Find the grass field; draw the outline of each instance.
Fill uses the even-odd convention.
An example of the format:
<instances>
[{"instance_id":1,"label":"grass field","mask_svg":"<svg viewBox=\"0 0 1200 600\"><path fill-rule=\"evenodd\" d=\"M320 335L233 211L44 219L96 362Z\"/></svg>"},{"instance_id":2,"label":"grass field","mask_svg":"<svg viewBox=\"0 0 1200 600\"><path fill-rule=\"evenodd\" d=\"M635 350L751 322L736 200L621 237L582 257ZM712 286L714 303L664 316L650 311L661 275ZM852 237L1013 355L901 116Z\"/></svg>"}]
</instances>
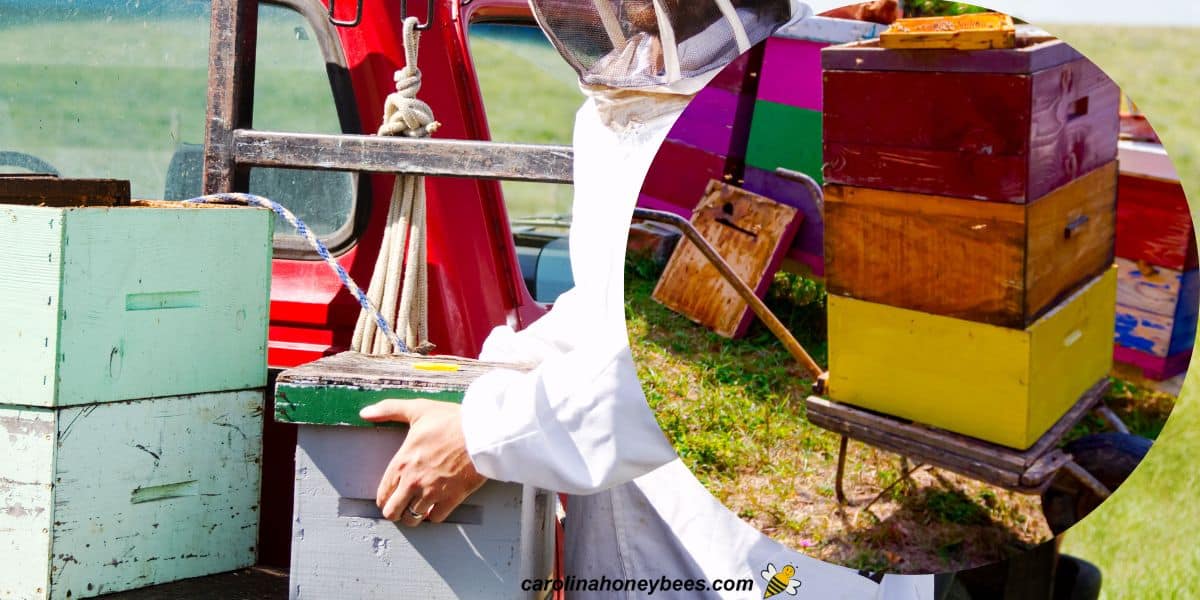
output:
<instances>
[{"instance_id":1,"label":"grass field","mask_svg":"<svg viewBox=\"0 0 1200 600\"><path fill-rule=\"evenodd\" d=\"M1200 375L1194 367L1189 374L1180 399L1148 458L1119 491L1088 518L1065 535L1064 550L1100 565L1105 577L1103 597L1112 599L1177 598L1200 598L1200 517L1200 473L1193 458L1200 453L1200 404L1196 400ZM1195 96L1200 87L1200 72L1194 65L1200 53L1196 29L1085 27L1051 27L1051 31L1066 39L1104 68L1140 106L1160 133L1190 195L1194 221L1200 213L1196 199L1200 193L1200 113L1196 109Z\"/></svg>"}]
</instances>

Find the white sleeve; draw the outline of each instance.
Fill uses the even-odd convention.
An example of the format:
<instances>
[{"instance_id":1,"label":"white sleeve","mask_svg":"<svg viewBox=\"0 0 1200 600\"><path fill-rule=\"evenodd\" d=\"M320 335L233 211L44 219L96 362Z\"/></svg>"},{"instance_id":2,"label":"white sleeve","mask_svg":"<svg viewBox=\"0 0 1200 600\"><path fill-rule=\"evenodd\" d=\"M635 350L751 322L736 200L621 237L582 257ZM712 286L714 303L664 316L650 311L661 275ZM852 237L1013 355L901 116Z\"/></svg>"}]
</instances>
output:
<instances>
[{"instance_id":1,"label":"white sleeve","mask_svg":"<svg viewBox=\"0 0 1200 600\"><path fill-rule=\"evenodd\" d=\"M463 401L462 420L469 453L478 471L489 478L523 483L555 491L581 495L594 493L625 483L675 459L677 455L662 432L646 402L626 340L614 338L608 341L598 340L565 353L548 357L531 373L500 369L484 375L470 386Z\"/></svg>"}]
</instances>

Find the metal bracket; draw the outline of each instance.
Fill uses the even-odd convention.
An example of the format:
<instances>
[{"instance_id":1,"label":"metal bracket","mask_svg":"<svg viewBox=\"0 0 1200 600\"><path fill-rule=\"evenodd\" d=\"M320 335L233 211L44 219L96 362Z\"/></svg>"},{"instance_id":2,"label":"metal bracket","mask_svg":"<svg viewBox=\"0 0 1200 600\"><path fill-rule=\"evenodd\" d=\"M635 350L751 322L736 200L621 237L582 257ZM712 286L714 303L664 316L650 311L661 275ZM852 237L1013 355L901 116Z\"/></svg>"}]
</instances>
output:
<instances>
[{"instance_id":1,"label":"metal bracket","mask_svg":"<svg viewBox=\"0 0 1200 600\"><path fill-rule=\"evenodd\" d=\"M363 0L356 0L356 7L354 19L349 21L339 20L335 17L335 10L336 0L329 0L328 18L331 24L340 27L355 27L360 23L363 10Z\"/></svg>"},{"instance_id":2,"label":"metal bracket","mask_svg":"<svg viewBox=\"0 0 1200 600\"><path fill-rule=\"evenodd\" d=\"M434 0L426 0L426 6L427 10L426 15L426 20L424 23L418 22L415 28L419 31L427 30L432 24L434 16ZM408 18L407 0L400 0L400 15L402 21Z\"/></svg>"}]
</instances>

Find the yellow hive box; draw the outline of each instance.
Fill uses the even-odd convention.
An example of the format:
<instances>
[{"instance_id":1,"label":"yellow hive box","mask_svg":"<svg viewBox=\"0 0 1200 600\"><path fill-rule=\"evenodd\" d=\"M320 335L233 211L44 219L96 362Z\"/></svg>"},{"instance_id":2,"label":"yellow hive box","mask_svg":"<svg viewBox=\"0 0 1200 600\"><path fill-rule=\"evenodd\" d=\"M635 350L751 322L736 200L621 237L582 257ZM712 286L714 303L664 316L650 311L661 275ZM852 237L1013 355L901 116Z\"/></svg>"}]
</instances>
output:
<instances>
[{"instance_id":1,"label":"yellow hive box","mask_svg":"<svg viewBox=\"0 0 1200 600\"><path fill-rule=\"evenodd\" d=\"M910 420L1017 449L1028 449L1091 387L1111 370L1117 274L1115 267L1096 278L1028 328L1020 330L925 313L833 295L829 295L829 395L834 400Z\"/></svg>"}]
</instances>

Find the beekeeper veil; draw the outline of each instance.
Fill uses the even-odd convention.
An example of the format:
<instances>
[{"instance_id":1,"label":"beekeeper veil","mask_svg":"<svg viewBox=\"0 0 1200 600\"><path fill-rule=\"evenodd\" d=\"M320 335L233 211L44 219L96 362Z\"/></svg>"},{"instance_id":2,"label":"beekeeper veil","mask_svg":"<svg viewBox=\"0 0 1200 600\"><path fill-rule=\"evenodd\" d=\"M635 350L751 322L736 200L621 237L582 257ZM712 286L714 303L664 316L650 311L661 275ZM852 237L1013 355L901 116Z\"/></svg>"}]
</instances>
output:
<instances>
[{"instance_id":1,"label":"beekeeper veil","mask_svg":"<svg viewBox=\"0 0 1200 600\"><path fill-rule=\"evenodd\" d=\"M764 40L777 28L807 9L793 0L529 0L540 26L570 65L577 71L582 85L694 93L715 73L753 45ZM688 81L701 81L699 85L687 86Z\"/></svg>"}]
</instances>

